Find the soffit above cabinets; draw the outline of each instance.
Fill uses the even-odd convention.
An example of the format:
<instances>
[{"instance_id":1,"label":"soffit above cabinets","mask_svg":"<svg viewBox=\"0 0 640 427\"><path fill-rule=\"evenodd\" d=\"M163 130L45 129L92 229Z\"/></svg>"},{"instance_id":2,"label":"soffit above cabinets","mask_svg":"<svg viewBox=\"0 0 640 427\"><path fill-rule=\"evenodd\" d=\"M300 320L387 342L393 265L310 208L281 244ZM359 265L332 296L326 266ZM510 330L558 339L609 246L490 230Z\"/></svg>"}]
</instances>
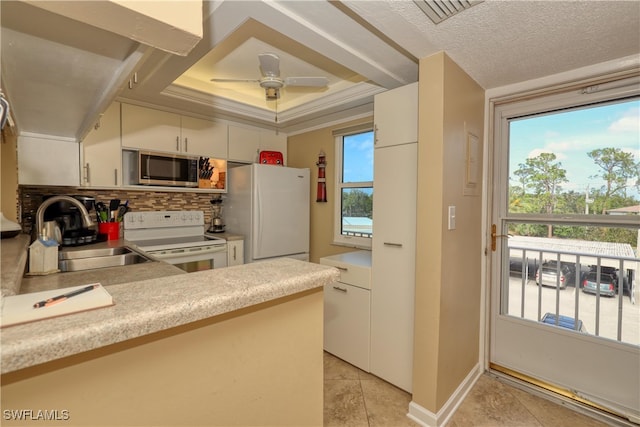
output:
<instances>
[{"instance_id":1,"label":"soffit above cabinets","mask_svg":"<svg viewBox=\"0 0 640 427\"><path fill-rule=\"evenodd\" d=\"M2 87L11 104L11 111L21 133L39 133L76 140L92 125L92 121L106 108L116 95L119 75L128 75L128 71L143 55L145 48L130 39L42 10L23 2L3 1L1 5L2 38ZM88 33L91 37L77 37Z\"/></svg>"},{"instance_id":2,"label":"soffit above cabinets","mask_svg":"<svg viewBox=\"0 0 640 427\"><path fill-rule=\"evenodd\" d=\"M20 132L44 133L78 140L113 99L199 117L228 119L292 133L334 122L371 114L374 94L417 81L419 59L443 51L486 90L623 58L631 66L639 66L640 38L629 35L640 34L640 9L635 1L567 1L539 2L486 0L435 25L413 1L279 1L226 1L202 2L202 38L187 55L174 55L159 46L148 46L119 35L43 10L22 1L2 1L2 88L8 97ZM279 56L281 76L324 76L330 81L326 88L306 90L285 86L277 102L265 100L265 90L256 83L213 83L211 78L259 79L258 53L272 52ZM129 86L128 77L135 70L138 79Z\"/></svg>"}]
</instances>

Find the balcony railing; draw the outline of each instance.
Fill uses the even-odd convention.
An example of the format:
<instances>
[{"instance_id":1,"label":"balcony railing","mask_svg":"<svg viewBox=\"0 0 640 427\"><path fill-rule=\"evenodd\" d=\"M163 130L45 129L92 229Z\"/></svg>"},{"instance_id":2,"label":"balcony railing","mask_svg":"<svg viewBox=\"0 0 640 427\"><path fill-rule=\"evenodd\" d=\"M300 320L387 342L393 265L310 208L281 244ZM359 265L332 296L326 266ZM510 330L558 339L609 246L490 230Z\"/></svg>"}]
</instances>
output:
<instances>
[{"instance_id":1,"label":"balcony railing","mask_svg":"<svg viewBox=\"0 0 640 427\"><path fill-rule=\"evenodd\" d=\"M574 251L564 251L528 245L520 245L509 243L510 264L504 270L504 282L510 285L502 287L502 313L521 318L575 330L580 332L635 345L640 345L640 308L635 303L640 258ZM606 282L613 278L615 282L611 288Z\"/></svg>"}]
</instances>

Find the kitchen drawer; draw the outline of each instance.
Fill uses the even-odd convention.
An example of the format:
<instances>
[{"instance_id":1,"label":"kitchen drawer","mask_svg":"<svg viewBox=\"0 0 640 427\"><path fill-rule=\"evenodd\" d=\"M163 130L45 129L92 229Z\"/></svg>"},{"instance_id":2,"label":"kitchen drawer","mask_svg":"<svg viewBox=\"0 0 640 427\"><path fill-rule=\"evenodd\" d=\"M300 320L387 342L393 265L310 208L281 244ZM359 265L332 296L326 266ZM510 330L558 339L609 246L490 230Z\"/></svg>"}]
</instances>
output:
<instances>
[{"instance_id":1,"label":"kitchen drawer","mask_svg":"<svg viewBox=\"0 0 640 427\"><path fill-rule=\"evenodd\" d=\"M343 283L352 285L367 289L371 289L371 270L370 266L363 265L359 265L339 259L335 259L339 257L325 257L320 259L320 264L332 266L338 268L340 271L340 277L339 281Z\"/></svg>"},{"instance_id":2,"label":"kitchen drawer","mask_svg":"<svg viewBox=\"0 0 640 427\"><path fill-rule=\"evenodd\" d=\"M337 282L324 286L324 350L368 372L370 355L369 350L370 304L370 290Z\"/></svg>"}]
</instances>

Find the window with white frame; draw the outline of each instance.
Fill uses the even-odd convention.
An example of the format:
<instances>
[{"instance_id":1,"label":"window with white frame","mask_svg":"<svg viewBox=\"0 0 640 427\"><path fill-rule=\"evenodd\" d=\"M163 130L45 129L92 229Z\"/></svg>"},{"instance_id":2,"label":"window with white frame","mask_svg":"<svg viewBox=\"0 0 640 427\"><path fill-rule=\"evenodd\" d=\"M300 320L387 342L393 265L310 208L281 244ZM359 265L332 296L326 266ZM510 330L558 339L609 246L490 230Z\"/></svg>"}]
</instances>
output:
<instances>
[{"instance_id":1,"label":"window with white frame","mask_svg":"<svg viewBox=\"0 0 640 427\"><path fill-rule=\"evenodd\" d=\"M334 132L336 148L336 174L334 228L334 243L363 248L370 248L373 224L373 171L374 135L371 124L368 124Z\"/></svg>"}]
</instances>

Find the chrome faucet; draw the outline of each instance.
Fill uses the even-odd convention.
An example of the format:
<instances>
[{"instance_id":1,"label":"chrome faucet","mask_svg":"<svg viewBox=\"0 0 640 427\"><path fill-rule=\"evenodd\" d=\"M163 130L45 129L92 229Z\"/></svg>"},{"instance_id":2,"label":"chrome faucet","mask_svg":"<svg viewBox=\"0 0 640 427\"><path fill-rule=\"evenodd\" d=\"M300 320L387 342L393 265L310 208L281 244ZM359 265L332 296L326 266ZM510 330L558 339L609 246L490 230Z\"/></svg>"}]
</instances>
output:
<instances>
[{"instance_id":1,"label":"chrome faucet","mask_svg":"<svg viewBox=\"0 0 640 427\"><path fill-rule=\"evenodd\" d=\"M47 208L54 203L60 201L66 201L77 207L81 213L83 226L86 228L95 228L95 224L93 223L85 206L79 201L72 197L63 195L51 197L42 202L42 203L38 208L36 215L36 230L38 234L41 233L44 219L44 213Z\"/></svg>"}]
</instances>

